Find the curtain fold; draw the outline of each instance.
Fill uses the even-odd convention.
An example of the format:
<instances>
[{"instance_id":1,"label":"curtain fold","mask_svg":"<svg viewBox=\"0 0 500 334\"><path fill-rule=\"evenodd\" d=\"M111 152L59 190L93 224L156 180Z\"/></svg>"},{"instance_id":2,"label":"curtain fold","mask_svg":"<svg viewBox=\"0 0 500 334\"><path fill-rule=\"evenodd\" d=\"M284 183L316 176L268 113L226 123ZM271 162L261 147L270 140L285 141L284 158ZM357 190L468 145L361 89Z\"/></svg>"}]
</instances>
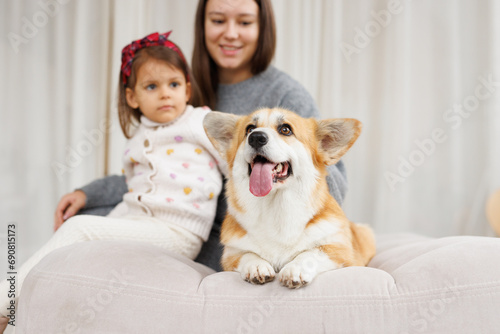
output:
<instances>
[{"instance_id":1,"label":"curtain fold","mask_svg":"<svg viewBox=\"0 0 500 334\"><path fill-rule=\"evenodd\" d=\"M2 151L5 163L2 167L0 210L3 224L14 222L18 224L19 255L21 260L36 250L52 235L53 215L58 199L64 194L103 174L104 158L104 129L101 122L105 119L106 101L107 54L106 50L107 22L109 17L108 2L84 1L2 1L1 19L2 53L6 56L2 64L2 86L0 98L4 103L1 108L2 126Z\"/></svg>"}]
</instances>

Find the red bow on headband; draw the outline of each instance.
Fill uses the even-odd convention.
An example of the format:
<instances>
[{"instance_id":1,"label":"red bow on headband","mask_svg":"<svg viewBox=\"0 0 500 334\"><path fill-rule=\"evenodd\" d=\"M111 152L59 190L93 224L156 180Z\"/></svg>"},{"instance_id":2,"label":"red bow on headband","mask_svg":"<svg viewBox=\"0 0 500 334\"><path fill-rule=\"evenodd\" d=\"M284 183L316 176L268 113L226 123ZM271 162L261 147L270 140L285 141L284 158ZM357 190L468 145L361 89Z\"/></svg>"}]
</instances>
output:
<instances>
[{"instance_id":1,"label":"red bow on headband","mask_svg":"<svg viewBox=\"0 0 500 334\"><path fill-rule=\"evenodd\" d=\"M185 59L180 49L172 42L168 40L168 38L172 31L163 34L153 33L139 40L134 41L130 44L123 48L122 53L122 62L121 66L122 80L125 86L127 84L127 80L131 73L132 63L136 53L143 48L151 46L156 46L160 45L165 46L174 51L180 56L185 63L186 63ZM187 80L189 81L189 77Z\"/></svg>"}]
</instances>

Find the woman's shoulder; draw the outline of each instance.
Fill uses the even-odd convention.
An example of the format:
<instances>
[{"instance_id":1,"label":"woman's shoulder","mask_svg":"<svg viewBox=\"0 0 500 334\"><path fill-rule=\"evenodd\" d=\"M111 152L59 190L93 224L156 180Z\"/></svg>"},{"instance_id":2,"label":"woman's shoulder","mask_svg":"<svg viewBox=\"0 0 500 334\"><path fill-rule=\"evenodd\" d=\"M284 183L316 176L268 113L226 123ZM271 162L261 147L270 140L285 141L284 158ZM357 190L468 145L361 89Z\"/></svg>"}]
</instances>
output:
<instances>
[{"instance_id":1,"label":"woman's shoulder","mask_svg":"<svg viewBox=\"0 0 500 334\"><path fill-rule=\"evenodd\" d=\"M273 84L279 84L282 88L286 89L293 88L303 88L302 85L288 74L272 65L270 65L266 70L255 77L256 83Z\"/></svg>"},{"instance_id":2,"label":"woman's shoulder","mask_svg":"<svg viewBox=\"0 0 500 334\"><path fill-rule=\"evenodd\" d=\"M268 82L266 91L269 96L279 97L279 106L288 109L297 113L303 117L318 117L319 115L318 109L313 97L305 87L295 79L288 74L272 66L264 74L264 79Z\"/></svg>"},{"instance_id":3,"label":"woman's shoulder","mask_svg":"<svg viewBox=\"0 0 500 334\"><path fill-rule=\"evenodd\" d=\"M271 65L264 71L240 83L228 85L219 85L218 100L216 107L217 110L243 115L259 108L267 107L268 108L281 107L295 112L304 117L318 117L319 113L313 98L309 92L296 80L284 72Z\"/></svg>"},{"instance_id":4,"label":"woman's shoulder","mask_svg":"<svg viewBox=\"0 0 500 334\"><path fill-rule=\"evenodd\" d=\"M273 82L278 82L281 84L285 84L285 87L289 86L290 87L303 89L304 87L295 79L290 75L282 70L272 65L270 65L265 71L261 73L261 76L264 81Z\"/></svg>"}]
</instances>

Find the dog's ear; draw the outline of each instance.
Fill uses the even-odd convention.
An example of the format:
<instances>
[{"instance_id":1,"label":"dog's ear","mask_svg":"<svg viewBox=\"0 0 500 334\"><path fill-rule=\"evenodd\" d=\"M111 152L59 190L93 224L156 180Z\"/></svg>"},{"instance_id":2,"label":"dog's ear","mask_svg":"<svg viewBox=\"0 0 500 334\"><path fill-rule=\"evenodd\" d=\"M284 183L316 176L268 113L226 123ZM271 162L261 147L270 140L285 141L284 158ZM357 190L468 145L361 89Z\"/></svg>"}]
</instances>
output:
<instances>
[{"instance_id":1,"label":"dog's ear","mask_svg":"<svg viewBox=\"0 0 500 334\"><path fill-rule=\"evenodd\" d=\"M325 165L332 165L339 161L340 159L354 143L360 134L362 126L361 122L355 119L343 118L345 119L330 119L318 121L318 125L317 134L319 142L319 149L323 156Z\"/></svg>"},{"instance_id":2,"label":"dog's ear","mask_svg":"<svg viewBox=\"0 0 500 334\"><path fill-rule=\"evenodd\" d=\"M209 139L214 146L221 155L225 157L226 153L230 146L231 141L235 133L236 129L236 124L239 116L232 114L213 111L208 113L205 117L203 121L203 125L206 133Z\"/></svg>"}]
</instances>

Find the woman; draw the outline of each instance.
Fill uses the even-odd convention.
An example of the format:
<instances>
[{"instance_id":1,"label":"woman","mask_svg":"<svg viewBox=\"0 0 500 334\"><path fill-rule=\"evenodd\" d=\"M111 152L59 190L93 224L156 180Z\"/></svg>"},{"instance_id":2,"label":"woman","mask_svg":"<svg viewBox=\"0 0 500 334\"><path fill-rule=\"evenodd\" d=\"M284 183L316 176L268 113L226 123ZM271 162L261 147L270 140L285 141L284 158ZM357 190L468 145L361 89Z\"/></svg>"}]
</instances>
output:
<instances>
[{"instance_id":1,"label":"woman","mask_svg":"<svg viewBox=\"0 0 500 334\"><path fill-rule=\"evenodd\" d=\"M320 117L319 112L313 99L303 86L270 64L274 56L276 41L276 33L274 15L270 0L199 0L195 21L195 37L192 64L193 74L199 84L202 95L202 103L215 110L237 114L247 114L260 107L284 107L296 112L303 117ZM55 220L56 229L67 219L77 213L105 215L119 202L127 191L124 176L110 176L98 180L72 193L63 196L56 209ZM220 270L219 262L222 251L219 241L220 226L225 214L226 206L225 198L222 194L218 199L217 214L209 239L204 245L196 261L204 264L216 270ZM329 167L328 184L331 193L341 205L347 186L343 162Z\"/></svg>"}]
</instances>

